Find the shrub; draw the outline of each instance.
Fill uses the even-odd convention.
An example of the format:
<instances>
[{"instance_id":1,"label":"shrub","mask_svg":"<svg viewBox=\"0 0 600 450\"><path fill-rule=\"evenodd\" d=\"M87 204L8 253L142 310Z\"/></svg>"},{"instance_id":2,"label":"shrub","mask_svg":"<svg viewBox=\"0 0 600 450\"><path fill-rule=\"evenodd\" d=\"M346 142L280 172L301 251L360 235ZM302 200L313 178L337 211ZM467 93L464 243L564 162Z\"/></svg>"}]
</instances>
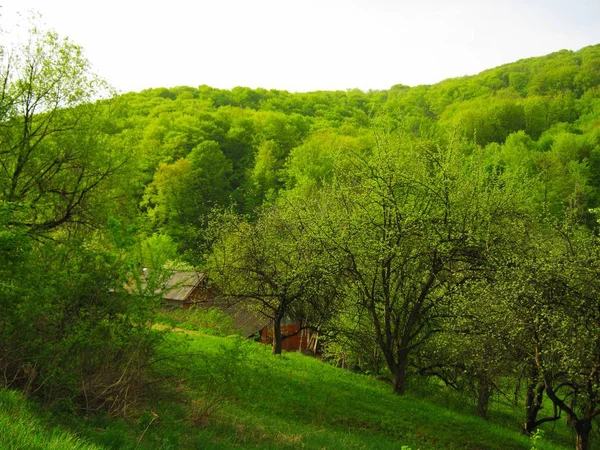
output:
<instances>
[{"instance_id":1,"label":"shrub","mask_svg":"<svg viewBox=\"0 0 600 450\"><path fill-rule=\"evenodd\" d=\"M0 289L0 316L4 319L0 331L0 381L3 385L21 388L26 394L41 397L46 401L89 412L104 409L110 414L125 414L128 407L141 393L144 369L160 336L148 326L157 303L154 297L127 293L125 286L127 269L124 263L108 251L88 248L73 242L68 244L35 246L21 260L0 267L0 279L5 280Z\"/></svg>"}]
</instances>

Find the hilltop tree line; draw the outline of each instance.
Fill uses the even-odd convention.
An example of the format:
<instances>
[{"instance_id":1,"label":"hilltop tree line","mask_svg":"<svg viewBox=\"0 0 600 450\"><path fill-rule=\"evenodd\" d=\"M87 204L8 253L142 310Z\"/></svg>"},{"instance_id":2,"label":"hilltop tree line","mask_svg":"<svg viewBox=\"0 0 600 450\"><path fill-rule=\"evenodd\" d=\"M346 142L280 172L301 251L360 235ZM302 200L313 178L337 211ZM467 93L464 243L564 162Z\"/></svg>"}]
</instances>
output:
<instances>
[{"instance_id":1,"label":"hilltop tree line","mask_svg":"<svg viewBox=\"0 0 600 450\"><path fill-rule=\"evenodd\" d=\"M599 414L600 322L598 219L600 196L600 46L555 53L428 86L394 86L388 90L297 93L265 89L193 87L160 88L114 96L104 82L93 74L80 48L54 34L34 29L26 46L2 50L0 105L0 316L0 372L4 384L73 408L123 413L143 390L144 374L159 336L149 328L161 303L156 291L166 261L180 261L209 273L221 292L274 321L274 353L282 352L282 321L288 317L319 333L325 356L367 372L390 376L393 392L404 394L414 376L434 377L461 393L485 418L491 397L501 394L524 407L524 431L531 434L541 423L566 417L576 430L578 448L587 449L593 424ZM151 278L141 283L141 267L152 267Z\"/></svg>"}]
</instances>

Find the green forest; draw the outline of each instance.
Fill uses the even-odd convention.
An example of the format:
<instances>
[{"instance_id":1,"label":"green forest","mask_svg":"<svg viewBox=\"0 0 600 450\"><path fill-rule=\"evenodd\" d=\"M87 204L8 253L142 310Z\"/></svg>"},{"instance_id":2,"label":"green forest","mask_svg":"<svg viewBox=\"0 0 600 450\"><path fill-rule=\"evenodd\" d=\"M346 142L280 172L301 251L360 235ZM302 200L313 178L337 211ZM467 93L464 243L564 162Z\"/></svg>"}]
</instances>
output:
<instances>
[{"instance_id":1,"label":"green forest","mask_svg":"<svg viewBox=\"0 0 600 450\"><path fill-rule=\"evenodd\" d=\"M1 448L380 448L413 449L600 448L600 45L517 61L473 75L414 87L396 85L387 90L293 93L281 90L179 86L119 94L93 69L80 47L52 32L33 28L25 45L0 49L0 400ZM226 316L214 311L165 311L160 290L172 268L206 273L217 292L272 321L272 348L237 337ZM319 336L319 357L282 352L285 320L294 320Z\"/></svg>"}]
</instances>

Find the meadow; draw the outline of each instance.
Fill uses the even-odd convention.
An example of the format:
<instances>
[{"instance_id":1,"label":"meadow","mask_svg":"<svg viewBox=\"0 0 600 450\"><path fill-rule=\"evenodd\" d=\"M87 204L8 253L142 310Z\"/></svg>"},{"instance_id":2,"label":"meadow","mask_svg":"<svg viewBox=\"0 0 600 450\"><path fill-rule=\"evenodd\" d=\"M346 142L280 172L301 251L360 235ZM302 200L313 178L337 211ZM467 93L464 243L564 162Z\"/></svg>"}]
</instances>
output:
<instances>
[{"instance_id":1,"label":"meadow","mask_svg":"<svg viewBox=\"0 0 600 450\"><path fill-rule=\"evenodd\" d=\"M4 390L0 394L0 448L5 449L306 449L523 449L536 448L554 450L569 448L570 435L563 422L546 427L541 439L532 439L519 433L521 410L499 397L491 404L489 421L476 417L474 404L434 382L413 379L408 394L402 397L393 394L387 381L338 368L312 357L295 352L273 356L269 347L243 339L235 335L223 337L178 328L158 331L164 339L149 371L151 383L143 403L125 418L111 418L101 414L87 417L63 413L55 406L49 410L13 391Z\"/></svg>"}]
</instances>

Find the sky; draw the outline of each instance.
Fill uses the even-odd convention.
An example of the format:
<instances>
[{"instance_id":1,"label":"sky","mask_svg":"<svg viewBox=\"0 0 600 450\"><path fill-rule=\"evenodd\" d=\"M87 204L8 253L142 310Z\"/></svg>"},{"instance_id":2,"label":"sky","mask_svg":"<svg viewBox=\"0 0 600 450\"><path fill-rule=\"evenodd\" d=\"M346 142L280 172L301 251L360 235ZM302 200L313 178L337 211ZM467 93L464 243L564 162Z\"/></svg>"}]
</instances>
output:
<instances>
[{"instance_id":1,"label":"sky","mask_svg":"<svg viewBox=\"0 0 600 450\"><path fill-rule=\"evenodd\" d=\"M299 92L319 90L387 89L396 84L414 85L435 83L447 78L475 74L487 69L524 58L543 55L562 49L577 50L586 46L600 43L600 0L318 0L144 0L107 0L99 1L67 0L0 0L0 28L10 33L22 28L23 17L16 14L34 10L42 14L44 23L83 48L95 71L121 92L138 91L148 88L205 85L229 89L235 86L259 87Z\"/></svg>"}]
</instances>

